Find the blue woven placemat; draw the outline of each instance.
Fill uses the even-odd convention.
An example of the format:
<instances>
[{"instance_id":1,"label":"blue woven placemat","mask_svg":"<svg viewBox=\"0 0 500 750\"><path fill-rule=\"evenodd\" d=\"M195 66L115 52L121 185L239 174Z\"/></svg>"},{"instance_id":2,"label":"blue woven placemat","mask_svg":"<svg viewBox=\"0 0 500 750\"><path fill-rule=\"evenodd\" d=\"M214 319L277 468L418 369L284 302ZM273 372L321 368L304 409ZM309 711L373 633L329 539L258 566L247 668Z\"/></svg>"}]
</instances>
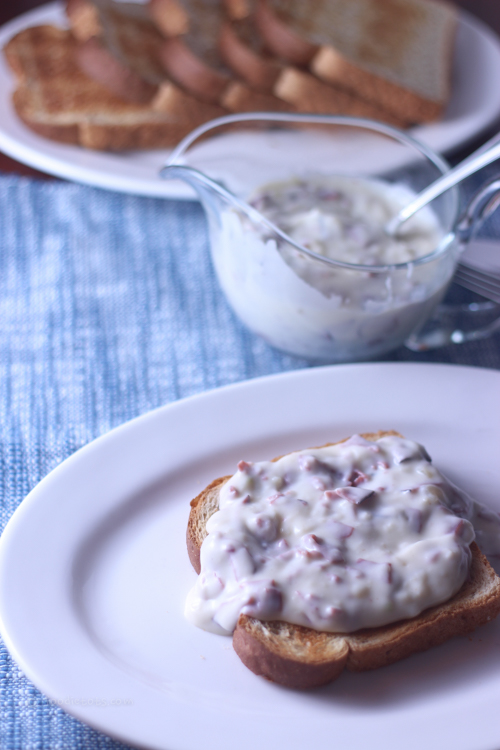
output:
<instances>
[{"instance_id":1,"label":"blue woven placemat","mask_svg":"<svg viewBox=\"0 0 500 750\"><path fill-rule=\"evenodd\" d=\"M128 196L61 182L41 182L23 178L0 176L0 491L0 524L1 530L25 495L56 465L86 443L119 424L160 405L208 389L249 378L307 366L306 362L278 353L240 326L219 291L210 263L204 218L199 204ZM0 749L5 750L90 750L125 747L81 724L45 699L20 672L0 642ZM385 360L436 361L500 368L500 335L488 340L416 355L402 347ZM500 237L500 218L493 217L487 228L488 235ZM468 301L472 296L457 287L449 292L454 301ZM493 172L489 171L471 181L470 189Z\"/></svg>"}]
</instances>

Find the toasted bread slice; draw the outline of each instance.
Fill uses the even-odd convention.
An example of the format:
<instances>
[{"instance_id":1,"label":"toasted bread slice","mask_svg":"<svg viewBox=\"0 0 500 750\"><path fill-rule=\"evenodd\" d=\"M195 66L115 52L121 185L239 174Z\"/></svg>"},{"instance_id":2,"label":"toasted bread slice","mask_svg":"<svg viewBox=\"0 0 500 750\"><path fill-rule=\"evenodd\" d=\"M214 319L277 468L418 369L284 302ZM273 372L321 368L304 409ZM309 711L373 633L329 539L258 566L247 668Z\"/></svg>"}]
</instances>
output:
<instances>
[{"instance_id":1,"label":"toasted bread slice","mask_svg":"<svg viewBox=\"0 0 500 750\"><path fill-rule=\"evenodd\" d=\"M159 51L163 42L163 38L149 14L146 7L136 3L110 2L106 3L99 3L99 13L102 26L102 37L107 47L117 60L134 71L150 84L156 86L162 83L167 77L159 59Z\"/></svg>"},{"instance_id":2,"label":"toasted bread slice","mask_svg":"<svg viewBox=\"0 0 500 750\"><path fill-rule=\"evenodd\" d=\"M458 593L445 603L430 608L416 617L384 626L345 634L321 632L280 621L261 621L246 615L240 615L233 637L233 647L244 664L256 674L288 687L301 689L317 687L336 679L345 668L352 671L364 671L388 665L412 654L440 644L454 636L467 634L497 616L500 611L500 580L476 544L471 543L472 561L468 578ZM187 530L187 547L190 560L196 572L200 574L200 548L205 537L207 520L218 510L219 491L230 477L226 476L215 480L192 501ZM387 435L400 435L393 431L382 431L377 433L362 434L365 439L374 440Z\"/></svg>"},{"instance_id":3,"label":"toasted bread slice","mask_svg":"<svg viewBox=\"0 0 500 750\"><path fill-rule=\"evenodd\" d=\"M283 66L277 58L270 54L256 28L253 15L237 20L228 20L223 23L220 30L219 45L221 55L226 64L242 79L257 91L265 93L272 93L274 86Z\"/></svg>"},{"instance_id":4,"label":"toasted bread slice","mask_svg":"<svg viewBox=\"0 0 500 750\"><path fill-rule=\"evenodd\" d=\"M149 0L149 12L166 39L186 34L190 31L191 21L188 9L178 0Z\"/></svg>"},{"instance_id":5,"label":"toasted bread slice","mask_svg":"<svg viewBox=\"0 0 500 750\"><path fill-rule=\"evenodd\" d=\"M257 15L258 28L270 49L277 55L296 65L309 65L317 76L379 106L400 118L412 122L431 121L441 116L449 97L451 72L451 56L456 24L456 12L451 5L440 0L328 0L318 0L305 4L299 0L259 0Z\"/></svg>"},{"instance_id":6,"label":"toasted bread slice","mask_svg":"<svg viewBox=\"0 0 500 750\"><path fill-rule=\"evenodd\" d=\"M243 81L239 81L237 77L240 71L235 69L231 70L219 48L220 35L227 18L224 7L220 2L200 3L195 0L150 0L150 12L166 36L177 31L179 35L166 39L159 55L169 76L201 100L218 104L231 112L264 111L294 111L294 105L283 101L272 95L269 85L263 87L258 85L252 76L243 76ZM182 34L180 29L188 29Z\"/></svg>"},{"instance_id":7,"label":"toasted bread slice","mask_svg":"<svg viewBox=\"0 0 500 750\"><path fill-rule=\"evenodd\" d=\"M299 66L307 66L311 61L319 46L316 41L310 41L306 34L301 33L301 29L295 30L294 17L292 13L280 13L280 9L264 2L258 2L256 7L255 18L256 25L264 41L277 57L289 63ZM308 5L307 10L312 16L317 8Z\"/></svg>"},{"instance_id":8,"label":"toasted bread slice","mask_svg":"<svg viewBox=\"0 0 500 750\"><path fill-rule=\"evenodd\" d=\"M225 19L224 8L218 0L200 2L196 0L150 0L149 10L158 27L166 37L160 50L160 59L168 75L181 86L204 101L218 103L227 85L233 77L219 54L218 41L221 25ZM182 22L172 22L172 18L177 19L183 18Z\"/></svg>"},{"instance_id":9,"label":"toasted bread slice","mask_svg":"<svg viewBox=\"0 0 500 750\"><path fill-rule=\"evenodd\" d=\"M201 45L194 44L196 37L192 34L165 40L160 53L160 57L166 71L171 78L188 91L202 100L211 103L219 103L222 96L232 77L230 72L223 63L216 48L201 50Z\"/></svg>"},{"instance_id":10,"label":"toasted bread slice","mask_svg":"<svg viewBox=\"0 0 500 750\"><path fill-rule=\"evenodd\" d=\"M123 3L110 0L96 0L95 5L89 0L69 0L66 10L73 34L79 42L75 50L76 60L83 72L122 99L140 103L149 103L157 92L158 86L168 78L159 59L159 51L164 39L144 7L133 3Z\"/></svg>"},{"instance_id":11,"label":"toasted bread slice","mask_svg":"<svg viewBox=\"0 0 500 750\"><path fill-rule=\"evenodd\" d=\"M113 55L100 38L94 36L79 44L75 50L75 58L82 71L92 79L101 84L112 93L125 100L145 104L151 102L157 92L158 87L148 82L136 72L122 63Z\"/></svg>"},{"instance_id":12,"label":"toasted bread slice","mask_svg":"<svg viewBox=\"0 0 500 750\"><path fill-rule=\"evenodd\" d=\"M221 55L234 72L255 90L268 94L273 93L277 99L287 103L293 111L322 114L340 114L374 119L403 128L407 126L408 121L385 110L381 107L351 94L346 91L325 83L303 70L286 64L271 54L258 31L255 10L255 1L246 0L246 16L238 20L227 21L222 25L219 40ZM262 106L261 109L286 109L283 105L277 106L276 101L274 106ZM225 5L235 12L228 0Z\"/></svg>"},{"instance_id":13,"label":"toasted bread slice","mask_svg":"<svg viewBox=\"0 0 500 750\"><path fill-rule=\"evenodd\" d=\"M46 137L91 148L112 150L171 147L195 127L205 121L224 112L219 107L203 104L170 83L163 84L151 106L126 102L114 96L103 86L92 80L81 71L75 60L75 40L69 31L50 26L38 26L24 30L9 40L4 50L8 63L18 79L18 86L13 96L14 105L19 116L29 127Z\"/></svg>"},{"instance_id":14,"label":"toasted bread slice","mask_svg":"<svg viewBox=\"0 0 500 750\"><path fill-rule=\"evenodd\" d=\"M412 654L439 645L452 637L467 634L496 617L500 611L500 580L476 544L471 543L472 561L469 577L459 592L448 602L431 608L414 618L382 627L362 630L348 635L316 632L306 628L276 621L262 622L244 615L240 616L233 638L233 646L243 662L251 671L288 687L301 688L316 687L336 679L345 668L351 671L364 671L389 665Z\"/></svg>"},{"instance_id":15,"label":"toasted bread slice","mask_svg":"<svg viewBox=\"0 0 500 750\"><path fill-rule=\"evenodd\" d=\"M271 94L264 93L254 90L244 83L237 81L233 81L227 86L220 100L220 104L226 109L236 113L241 112L264 111L292 112L297 110L294 105L276 97Z\"/></svg>"},{"instance_id":16,"label":"toasted bread slice","mask_svg":"<svg viewBox=\"0 0 500 750\"><path fill-rule=\"evenodd\" d=\"M296 111L307 113L346 115L371 119L383 122L403 129L409 125L407 121L378 106L319 80L311 74L292 66L285 66L280 74L273 88L274 94L279 98L294 106Z\"/></svg>"},{"instance_id":17,"label":"toasted bread slice","mask_svg":"<svg viewBox=\"0 0 500 750\"><path fill-rule=\"evenodd\" d=\"M89 0L67 0L65 10L72 31L75 37L79 41L84 42L95 36L99 36L102 32L102 27L97 7Z\"/></svg>"},{"instance_id":18,"label":"toasted bread slice","mask_svg":"<svg viewBox=\"0 0 500 750\"><path fill-rule=\"evenodd\" d=\"M227 15L230 20L240 20L246 18L252 14L254 10L254 4L255 0L222 0Z\"/></svg>"}]
</instances>

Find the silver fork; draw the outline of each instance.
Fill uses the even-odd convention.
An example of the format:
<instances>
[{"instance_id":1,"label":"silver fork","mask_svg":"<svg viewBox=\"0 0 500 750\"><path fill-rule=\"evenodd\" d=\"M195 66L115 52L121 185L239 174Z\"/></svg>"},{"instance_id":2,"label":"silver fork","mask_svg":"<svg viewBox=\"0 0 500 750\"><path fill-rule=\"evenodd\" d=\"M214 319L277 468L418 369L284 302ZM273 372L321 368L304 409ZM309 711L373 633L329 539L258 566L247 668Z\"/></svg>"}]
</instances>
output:
<instances>
[{"instance_id":1,"label":"silver fork","mask_svg":"<svg viewBox=\"0 0 500 750\"><path fill-rule=\"evenodd\" d=\"M453 281L461 286L482 296L490 300L500 304L500 277L492 273L489 274L476 268L472 268L463 264L459 263L457 267Z\"/></svg>"}]
</instances>

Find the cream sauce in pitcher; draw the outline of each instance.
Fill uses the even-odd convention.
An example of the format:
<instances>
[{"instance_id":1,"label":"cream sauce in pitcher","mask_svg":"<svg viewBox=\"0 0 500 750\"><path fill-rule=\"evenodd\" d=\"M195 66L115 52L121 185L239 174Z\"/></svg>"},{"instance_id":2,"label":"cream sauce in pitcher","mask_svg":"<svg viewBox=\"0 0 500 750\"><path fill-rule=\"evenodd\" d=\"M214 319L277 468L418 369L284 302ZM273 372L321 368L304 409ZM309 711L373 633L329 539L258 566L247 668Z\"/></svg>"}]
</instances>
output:
<instances>
[{"instance_id":1,"label":"cream sauce in pitcher","mask_svg":"<svg viewBox=\"0 0 500 750\"><path fill-rule=\"evenodd\" d=\"M370 358L399 344L425 320L443 295L453 271L453 256L422 264L414 263L437 249L444 234L436 215L430 208L424 208L408 221L398 238L388 237L383 230L385 223L410 201L413 194L406 186L377 180L342 176L311 176L262 186L249 197L248 202L292 239L320 257L314 258L281 239L267 226L230 207L222 212L220 226L212 232L213 258L221 285L235 311L248 326L278 348L319 361L341 361ZM340 262L350 266L330 264L321 258Z\"/></svg>"}]
</instances>

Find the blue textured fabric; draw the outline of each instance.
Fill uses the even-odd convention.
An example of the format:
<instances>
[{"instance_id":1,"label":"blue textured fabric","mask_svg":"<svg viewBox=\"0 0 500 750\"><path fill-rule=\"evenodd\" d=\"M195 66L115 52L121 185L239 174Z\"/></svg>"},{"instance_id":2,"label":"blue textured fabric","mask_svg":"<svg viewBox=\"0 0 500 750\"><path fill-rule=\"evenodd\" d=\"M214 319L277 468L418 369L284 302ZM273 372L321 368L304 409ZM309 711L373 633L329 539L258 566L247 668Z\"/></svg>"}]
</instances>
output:
<instances>
[{"instance_id":1,"label":"blue textured fabric","mask_svg":"<svg viewBox=\"0 0 500 750\"><path fill-rule=\"evenodd\" d=\"M303 361L276 352L240 326L221 295L211 267L204 218L199 204L128 196L61 182L44 182L14 177L0 177L0 523L2 529L22 499L44 475L81 446L117 425L162 404L235 381L307 366ZM5 750L63 750L125 747L77 722L41 695L19 671L4 647L0 644L0 749ZM385 360L440 361L500 368L500 336L484 341L417 355L402 348ZM466 301L474 297L456 287L449 292L454 301ZM486 233L500 237L500 218L492 219ZM474 183L485 179L485 172Z\"/></svg>"}]
</instances>

